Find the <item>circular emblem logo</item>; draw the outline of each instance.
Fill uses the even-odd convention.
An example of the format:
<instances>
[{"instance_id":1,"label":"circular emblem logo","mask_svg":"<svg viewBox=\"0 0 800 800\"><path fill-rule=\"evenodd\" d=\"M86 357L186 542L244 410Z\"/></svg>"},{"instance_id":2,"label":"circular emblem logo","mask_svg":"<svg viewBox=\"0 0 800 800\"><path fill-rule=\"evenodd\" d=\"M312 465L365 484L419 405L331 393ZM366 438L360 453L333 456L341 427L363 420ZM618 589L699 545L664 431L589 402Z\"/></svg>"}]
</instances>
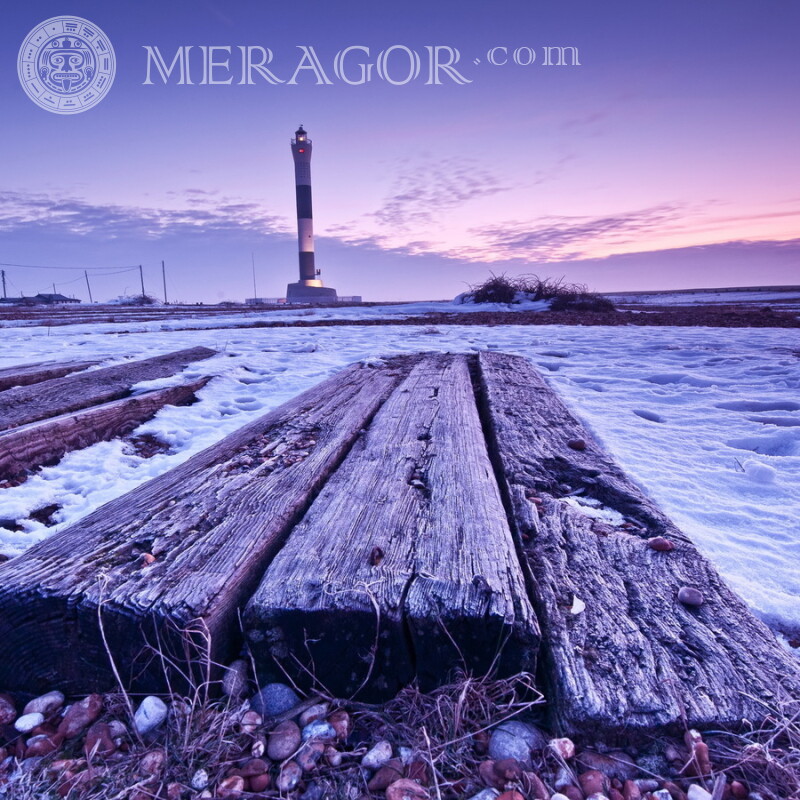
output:
<instances>
[{"instance_id":1,"label":"circular emblem logo","mask_svg":"<svg viewBox=\"0 0 800 800\"><path fill-rule=\"evenodd\" d=\"M18 56L18 73L23 89L34 102L49 111L62 114L80 113L91 108L101 101L110 89L114 79L116 66L114 50L108 38L100 28L87 20L76 16L60 16L46 20L31 31L23 43Z\"/></svg>"}]
</instances>

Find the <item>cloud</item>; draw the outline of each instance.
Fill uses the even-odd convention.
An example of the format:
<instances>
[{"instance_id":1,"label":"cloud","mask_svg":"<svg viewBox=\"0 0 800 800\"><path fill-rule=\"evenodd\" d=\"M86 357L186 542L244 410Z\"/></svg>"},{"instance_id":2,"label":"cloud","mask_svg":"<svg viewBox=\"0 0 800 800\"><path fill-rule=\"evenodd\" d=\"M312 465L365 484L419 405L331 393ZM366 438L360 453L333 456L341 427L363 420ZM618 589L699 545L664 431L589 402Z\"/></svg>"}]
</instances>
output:
<instances>
[{"instance_id":1,"label":"cloud","mask_svg":"<svg viewBox=\"0 0 800 800\"><path fill-rule=\"evenodd\" d=\"M660 231L680 218L684 210L682 206L665 204L637 211L596 217L549 217L533 222L510 222L470 229L474 243L464 248L457 248L448 254L452 257L472 260L481 258L522 260L557 261L589 257L592 248L600 244L608 246L622 246L635 242L641 235Z\"/></svg>"},{"instance_id":2,"label":"cloud","mask_svg":"<svg viewBox=\"0 0 800 800\"><path fill-rule=\"evenodd\" d=\"M81 198L7 191L0 192L0 232L18 232L43 230L106 239L129 238L158 239L181 235L244 233L266 235L288 235L293 231L287 220L271 214L258 204L229 198L215 199L201 190L188 190L185 197L186 207L174 209L92 203Z\"/></svg>"},{"instance_id":3,"label":"cloud","mask_svg":"<svg viewBox=\"0 0 800 800\"><path fill-rule=\"evenodd\" d=\"M473 199L490 196L513 188L501 185L497 178L478 166L477 162L454 158L429 159L404 170L396 179L389 196L378 210L371 215L382 224L389 225L396 229L407 229L413 226L430 224L440 215L460 206Z\"/></svg>"}]
</instances>

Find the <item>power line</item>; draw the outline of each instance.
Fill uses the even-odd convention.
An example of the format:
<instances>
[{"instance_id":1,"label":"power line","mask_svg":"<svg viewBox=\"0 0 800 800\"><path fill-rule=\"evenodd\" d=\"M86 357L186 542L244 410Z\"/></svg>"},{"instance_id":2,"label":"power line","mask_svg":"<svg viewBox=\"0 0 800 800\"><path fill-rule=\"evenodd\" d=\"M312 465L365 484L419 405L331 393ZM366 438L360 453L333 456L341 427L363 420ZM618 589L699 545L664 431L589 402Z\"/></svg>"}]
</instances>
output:
<instances>
[{"instance_id":1,"label":"power line","mask_svg":"<svg viewBox=\"0 0 800 800\"><path fill-rule=\"evenodd\" d=\"M89 270L101 270L116 269L113 267L72 267L45 265L14 264L12 263L0 262L0 266L7 267L38 269L68 270L72 271ZM118 272L125 272L139 269L138 265L120 267L117 272L109 274L118 274Z\"/></svg>"}]
</instances>

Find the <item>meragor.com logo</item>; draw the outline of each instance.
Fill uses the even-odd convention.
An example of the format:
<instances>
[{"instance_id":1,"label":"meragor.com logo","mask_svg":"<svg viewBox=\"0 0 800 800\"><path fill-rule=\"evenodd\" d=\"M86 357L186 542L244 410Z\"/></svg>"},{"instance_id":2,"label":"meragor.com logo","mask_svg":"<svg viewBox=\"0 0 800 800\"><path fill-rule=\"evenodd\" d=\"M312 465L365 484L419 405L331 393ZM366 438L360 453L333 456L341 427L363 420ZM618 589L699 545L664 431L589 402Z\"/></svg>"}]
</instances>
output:
<instances>
[{"instance_id":1,"label":"meragor.com logo","mask_svg":"<svg viewBox=\"0 0 800 800\"><path fill-rule=\"evenodd\" d=\"M114 79L116 66L114 50L106 34L97 26L85 19L74 16L59 16L47 20L34 28L28 35L21 46L18 59L18 73L23 89L36 104L49 111L61 114L71 114L83 112L97 105L109 91Z\"/></svg>"}]
</instances>

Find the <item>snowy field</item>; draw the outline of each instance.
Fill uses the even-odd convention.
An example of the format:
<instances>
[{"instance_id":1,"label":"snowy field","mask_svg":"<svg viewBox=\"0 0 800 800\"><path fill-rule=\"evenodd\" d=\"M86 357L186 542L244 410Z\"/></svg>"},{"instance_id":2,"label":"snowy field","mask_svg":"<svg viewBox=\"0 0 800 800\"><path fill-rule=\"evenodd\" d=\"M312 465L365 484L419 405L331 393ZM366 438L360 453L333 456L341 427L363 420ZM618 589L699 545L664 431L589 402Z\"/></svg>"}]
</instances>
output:
<instances>
[{"instance_id":1,"label":"snowy field","mask_svg":"<svg viewBox=\"0 0 800 800\"><path fill-rule=\"evenodd\" d=\"M145 460L120 441L101 443L71 454L19 486L0 490L0 519L15 520L22 530L0 529L0 552L11 556L171 467L356 360L423 350L467 352L491 348L522 355L537 365L551 384L629 472L715 563L729 582L767 622L782 630L800 631L800 330L769 329L525 326L353 327L181 330L173 322L59 327L14 327L3 329L0 367L43 360L143 358L199 344L220 350L218 357L190 366L183 375L215 374L192 407L166 408L136 432L154 434L169 444L172 451ZM51 504L60 505L54 528L29 519L30 513ZM180 380L176 378L140 385L149 388ZM392 305L391 313L410 312ZM360 309L365 317L376 309Z\"/></svg>"},{"instance_id":2,"label":"snowy field","mask_svg":"<svg viewBox=\"0 0 800 800\"><path fill-rule=\"evenodd\" d=\"M703 290L657 293L628 293L617 295L611 294L607 295L615 304L636 304L666 306L690 306L718 304L769 305L776 309L800 310L800 287L789 287L783 288L776 287L763 290Z\"/></svg>"}]
</instances>

